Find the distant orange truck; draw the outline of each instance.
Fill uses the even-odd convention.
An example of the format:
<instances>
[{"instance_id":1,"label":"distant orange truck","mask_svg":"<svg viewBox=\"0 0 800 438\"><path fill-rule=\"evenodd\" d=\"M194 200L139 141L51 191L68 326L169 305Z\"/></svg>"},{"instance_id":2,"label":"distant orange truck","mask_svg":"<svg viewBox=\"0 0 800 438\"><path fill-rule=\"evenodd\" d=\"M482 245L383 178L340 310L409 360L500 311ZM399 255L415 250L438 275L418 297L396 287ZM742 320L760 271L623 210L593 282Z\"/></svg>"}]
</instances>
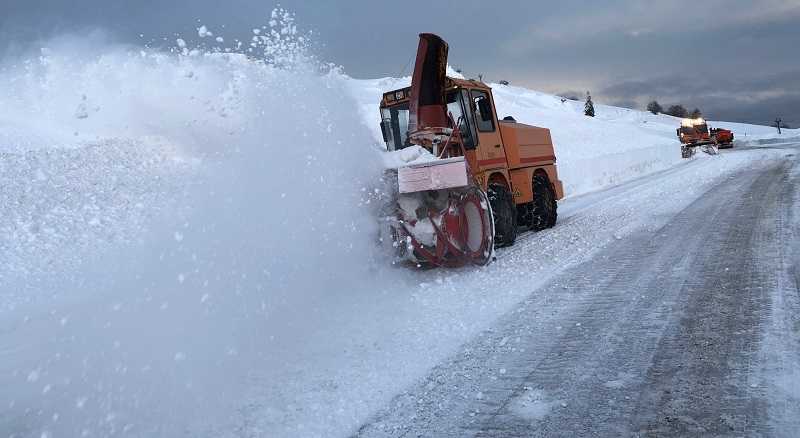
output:
<instances>
[{"instance_id":1,"label":"distant orange truck","mask_svg":"<svg viewBox=\"0 0 800 438\"><path fill-rule=\"evenodd\" d=\"M681 123L681 127L675 131L682 145L682 157L687 158L693 154L692 148L695 147L709 145L714 145L720 148L732 148L734 137L732 131L721 128L709 128L705 120L701 118L694 119L683 119Z\"/></svg>"},{"instance_id":2,"label":"distant orange truck","mask_svg":"<svg viewBox=\"0 0 800 438\"><path fill-rule=\"evenodd\" d=\"M732 148L733 146L734 136L732 131L726 129L720 128L711 128L711 135L715 142L719 148Z\"/></svg>"}]
</instances>

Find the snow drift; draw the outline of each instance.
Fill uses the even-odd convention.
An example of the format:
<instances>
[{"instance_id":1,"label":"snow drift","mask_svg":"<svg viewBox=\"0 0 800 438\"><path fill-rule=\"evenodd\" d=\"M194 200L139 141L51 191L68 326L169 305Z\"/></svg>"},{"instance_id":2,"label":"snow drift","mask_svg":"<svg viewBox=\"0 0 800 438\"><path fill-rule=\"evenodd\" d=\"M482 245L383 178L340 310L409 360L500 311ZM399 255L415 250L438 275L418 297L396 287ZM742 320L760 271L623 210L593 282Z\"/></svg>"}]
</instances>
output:
<instances>
[{"instance_id":1,"label":"snow drift","mask_svg":"<svg viewBox=\"0 0 800 438\"><path fill-rule=\"evenodd\" d=\"M4 189L21 194L3 206L4 217L15 218L2 228L2 332L25 332L25 347L19 351L21 338L2 338L0 351L14 351L15 360L0 365L0 405L4 406L0 430L14 434L66 436L99 435L176 436L226 428L248 386L247 371L282 361L283 334L312 341L314 325L307 322L323 318L341 294L378 287L381 275L374 272L376 226L369 213L382 166L367 129L363 127L339 72L323 68L305 51L289 15L279 11L252 44L254 51L187 50L182 42L174 53L106 46L90 40L53 41L37 58L3 66L2 81L13 85L0 90Z\"/></svg>"}]
</instances>

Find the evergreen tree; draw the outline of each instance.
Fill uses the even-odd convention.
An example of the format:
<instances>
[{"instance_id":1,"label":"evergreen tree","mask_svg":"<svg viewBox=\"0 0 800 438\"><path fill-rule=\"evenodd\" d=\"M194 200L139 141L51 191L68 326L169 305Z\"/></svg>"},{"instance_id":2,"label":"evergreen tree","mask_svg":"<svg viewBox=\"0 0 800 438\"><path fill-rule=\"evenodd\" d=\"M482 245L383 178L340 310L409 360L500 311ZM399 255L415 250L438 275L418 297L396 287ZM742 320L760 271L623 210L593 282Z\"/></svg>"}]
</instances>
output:
<instances>
[{"instance_id":1,"label":"evergreen tree","mask_svg":"<svg viewBox=\"0 0 800 438\"><path fill-rule=\"evenodd\" d=\"M649 103L648 104L646 109L653 114L656 115L662 112L663 112L663 107L655 100L654 100Z\"/></svg>"},{"instance_id":2,"label":"evergreen tree","mask_svg":"<svg viewBox=\"0 0 800 438\"><path fill-rule=\"evenodd\" d=\"M585 115L590 117L594 117L595 115L595 111L591 97L590 93L587 90L587 96L585 106Z\"/></svg>"},{"instance_id":3,"label":"evergreen tree","mask_svg":"<svg viewBox=\"0 0 800 438\"><path fill-rule=\"evenodd\" d=\"M696 108L691 112L690 117L690 118L694 119L701 118L702 116L702 112L697 108Z\"/></svg>"}]
</instances>

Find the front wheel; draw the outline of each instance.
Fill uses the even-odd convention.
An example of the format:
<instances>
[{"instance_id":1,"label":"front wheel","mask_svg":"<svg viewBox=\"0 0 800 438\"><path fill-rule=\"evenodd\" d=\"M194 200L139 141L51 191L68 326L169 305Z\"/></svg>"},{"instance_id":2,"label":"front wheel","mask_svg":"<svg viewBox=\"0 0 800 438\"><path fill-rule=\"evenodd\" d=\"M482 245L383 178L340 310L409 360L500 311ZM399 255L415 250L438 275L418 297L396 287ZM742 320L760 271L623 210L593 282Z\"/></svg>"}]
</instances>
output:
<instances>
[{"instance_id":1,"label":"front wheel","mask_svg":"<svg viewBox=\"0 0 800 438\"><path fill-rule=\"evenodd\" d=\"M511 193L508 188L500 184L489 184L487 192L494 218L495 239L494 237L495 247L500 247L511 246L515 241L517 234L517 210Z\"/></svg>"}]
</instances>

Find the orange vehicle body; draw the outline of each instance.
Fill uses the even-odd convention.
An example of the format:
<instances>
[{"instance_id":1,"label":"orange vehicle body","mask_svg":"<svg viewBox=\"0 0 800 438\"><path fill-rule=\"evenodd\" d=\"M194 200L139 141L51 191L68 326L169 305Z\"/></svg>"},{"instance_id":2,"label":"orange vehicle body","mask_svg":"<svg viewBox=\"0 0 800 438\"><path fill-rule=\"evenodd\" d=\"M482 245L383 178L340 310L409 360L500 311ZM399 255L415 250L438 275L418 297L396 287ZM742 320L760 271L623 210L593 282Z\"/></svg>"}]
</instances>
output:
<instances>
[{"instance_id":1,"label":"orange vehicle body","mask_svg":"<svg viewBox=\"0 0 800 438\"><path fill-rule=\"evenodd\" d=\"M534 174L545 174L553 189L557 199L562 199L564 195L562 182L558 178L555 152L549 129L518 123L512 119L498 120L491 88L484 83L476 80L459 79L446 77L446 94L463 93L473 98L465 100L471 104L469 109L461 108L469 119L465 124L464 131L473 134L476 140L473 147L465 148L464 154L471 173L480 185L482 190L486 191L489 184L500 184L506 186L511 192L515 202L519 206L533 201L533 193L532 182ZM411 87L385 93L380 104L381 112L408 106ZM481 129L477 114L475 95L488 98L490 104L486 107L491 109L491 127L486 119ZM383 129L385 139L390 150L400 149L408 145L402 144L402 135L398 136L399 132L394 132L396 142L392 138L393 133ZM399 131L405 128L397 127Z\"/></svg>"},{"instance_id":2,"label":"orange vehicle body","mask_svg":"<svg viewBox=\"0 0 800 438\"><path fill-rule=\"evenodd\" d=\"M681 143L685 145L696 146L712 144L713 140L709 132L707 124L704 122L695 124L693 120L687 122L689 123L684 122L681 127L677 129L677 135Z\"/></svg>"},{"instance_id":3,"label":"orange vehicle body","mask_svg":"<svg viewBox=\"0 0 800 438\"><path fill-rule=\"evenodd\" d=\"M723 148L732 148L733 146L734 135L733 135L732 131L726 129L720 128L711 128L711 135L718 147Z\"/></svg>"}]
</instances>

